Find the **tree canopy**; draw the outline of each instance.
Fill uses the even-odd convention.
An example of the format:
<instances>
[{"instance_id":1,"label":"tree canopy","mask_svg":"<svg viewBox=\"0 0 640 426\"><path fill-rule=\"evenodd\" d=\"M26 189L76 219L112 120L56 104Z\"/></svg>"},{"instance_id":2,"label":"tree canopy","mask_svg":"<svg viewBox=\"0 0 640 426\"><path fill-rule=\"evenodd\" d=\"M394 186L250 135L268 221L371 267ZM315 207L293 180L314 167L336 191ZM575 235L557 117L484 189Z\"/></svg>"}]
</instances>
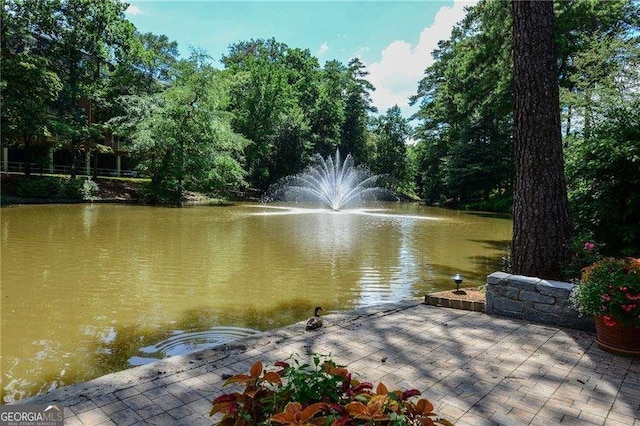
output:
<instances>
[{"instance_id":1,"label":"tree canopy","mask_svg":"<svg viewBox=\"0 0 640 426\"><path fill-rule=\"evenodd\" d=\"M559 66L557 79L560 90L560 109L570 206L576 235L583 240L592 239L603 243L605 253L637 253L640 245L639 207L634 184L637 176L637 148L640 142L634 130L638 100L640 4L626 0L607 2L577 1L554 1L554 45ZM512 11L510 3L483 0L469 10L464 20L456 25L450 39L441 41L412 101L419 105L415 135L418 144L412 149L417 167L416 190L425 200L483 209L510 211L514 192L513 107ZM602 153L596 159L594 152Z\"/></svg>"},{"instance_id":2,"label":"tree canopy","mask_svg":"<svg viewBox=\"0 0 640 426\"><path fill-rule=\"evenodd\" d=\"M75 173L81 154L95 158L113 148L104 140L114 133L142 172L153 179L153 191L159 198L185 190L206 190L218 194L260 195L281 178L302 171L317 153L325 157L338 149L375 172L391 175L393 188L409 195L417 194L427 203L486 210L511 211L515 189L513 63L513 15L510 2L483 0L468 9L465 18L454 27L450 37L440 42L410 101L419 108L410 120L396 107L377 112L371 97L374 90L366 65L360 58L322 63L310 51L271 39L239 40L220 58L224 69L215 69L204 51L184 60L179 57L177 44L165 36L138 32L124 14L127 4L112 0L8 0L2 11L2 144L23 147L30 162L48 161L44 152L54 148L70 152ZM577 236L602 242L607 253L638 253L640 204L637 194L639 75L640 3L629 0L570 0L552 2L555 24L553 36L558 68L559 104L569 202Z\"/></svg>"}]
</instances>

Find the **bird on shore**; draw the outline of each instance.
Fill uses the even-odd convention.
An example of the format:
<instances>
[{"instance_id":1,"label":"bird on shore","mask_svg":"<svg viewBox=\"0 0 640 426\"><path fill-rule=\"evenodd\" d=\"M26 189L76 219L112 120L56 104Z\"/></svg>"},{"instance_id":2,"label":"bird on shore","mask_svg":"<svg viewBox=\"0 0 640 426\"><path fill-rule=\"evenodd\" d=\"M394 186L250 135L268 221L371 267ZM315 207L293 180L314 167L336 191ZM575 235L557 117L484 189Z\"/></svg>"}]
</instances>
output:
<instances>
[{"instance_id":1,"label":"bird on shore","mask_svg":"<svg viewBox=\"0 0 640 426\"><path fill-rule=\"evenodd\" d=\"M319 312L323 310L322 307L318 306L314 308L314 316L308 319L307 323L306 324L306 330L313 330L322 327L323 323L323 321L319 314Z\"/></svg>"}]
</instances>

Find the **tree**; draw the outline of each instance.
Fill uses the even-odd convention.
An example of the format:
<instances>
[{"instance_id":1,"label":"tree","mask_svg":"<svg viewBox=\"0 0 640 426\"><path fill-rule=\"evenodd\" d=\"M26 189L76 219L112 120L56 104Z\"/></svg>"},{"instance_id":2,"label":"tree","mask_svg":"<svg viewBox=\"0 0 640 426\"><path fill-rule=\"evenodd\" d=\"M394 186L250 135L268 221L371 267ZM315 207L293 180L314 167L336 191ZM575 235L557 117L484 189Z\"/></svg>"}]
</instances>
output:
<instances>
[{"instance_id":1,"label":"tree","mask_svg":"<svg viewBox=\"0 0 640 426\"><path fill-rule=\"evenodd\" d=\"M56 74L48 69L48 61L40 56L35 56L22 52L23 53L2 55L2 119L3 139L23 140L25 152L25 175L29 177L31 169L31 158L32 144L40 139L51 136L52 118L50 112L51 108L61 89L62 85Z\"/></svg>"},{"instance_id":2,"label":"tree","mask_svg":"<svg viewBox=\"0 0 640 426\"><path fill-rule=\"evenodd\" d=\"M37 38L28 31L29 22L41 19L33 10L22 9L20 5L13 4L8 6L15 12L23 13L9 13L3 8L2 13L2 39L1 60L2 66L1 81L2 96L1 119L3 145L10 143L23 143L25 151L25 175L29 177L31 170L33 143L41 142L51 135L51 131L54 126L54 118L50 111L62 88L62 83L52 68L48 59L37 51Z\"/></svg>"},{"instance_id":3,"label":"tree","mask_svg":"<svg viewBox=\"0 0 640 426\"><path fill-rule=\"evenodd\" d=\"M164 35L156 35L152 33L146 33L142 34L136 34L143 48L139 66L148 81L149 86L167 84L170 82L172 69L178 63L178 45L176 41L171 41ZM150 91L154 89L153 86Z\"/></svg>"},{"instance_id":4,"label":"tree","mask_svg":"<svg viewBox=\"0 0 640 426\"><path fill-rule=\"evenodd\" d=\"M275 145L275 138L277 129L283 116L295 103L291 87L287 83L287 76L285 71L279 64L268 61L259 57L247 59L242 69L233 74L232 81L230 110L233 115L233 127L235 131L241 134L250 141L245 150L246 162L250 182L253 186L263 190L275 181L271 173L274 167Z\"/></svg>"},{"instance_id":5,"label":"tree","mask_svg":"<svg viewBox=\"0 0 640 426\"><path fill-rule=\"evenodd\" d=\"M569 34L580 48L565 47L566 66L560 100L565 112L565 150L570 207L576 231L581 241L594 241L599 244L601 253L609 256L638 255L640 248L640 206L638 162L640 157L640 41L640 6L639 2L614 1L605 3L583 2L562 3L561 16L572 19L574 30Z\"/></svg>"},{"instance_id":6,"label":"tree","mask_svg":"<svg viewBox=\"0 0 640 426\"><path fill-rule=\"evenodd\" d=\"M333 60L327 62L320 74L318 84L318 93L313 106L309 112L313 146L314 152L319 154L324 158L335 153L336 149L340 147L342 138L342 130L345 118L345 101L342 94L346 91L347 77L347 68L339 61Z\"/></svg>"},{"instance_id":7,"label":"tree","mask_svg":"<svg viewBox=\"0 0 640 426\"><path fill-rule=\"evenodd\" d=\"M319 97L319 84L320 70L317 58L313 57L308 49L287 48L282 60L282 66L287 77L287 85L290 89L291 98L286 108L279 118L273 141L275 150L271 167L269 173L271 181L275 181L283 177L299 173L309 162L312 156L314 149L311 121L313 110Z\"/></svg>"},{"instance_id":8,"label":"tree","mask_svg":"<svg viewBox=\"0 0 640 426\"><path fill-rule=\"evenodd\" d=\"M514 154L515 160L514 225L512 247L512 267L514 273L553 279L562 278L562 269L570 257L571 226L564 174L560 120L558 79L553 34L554 11L552 1L513 1L514 65Z\"/></svg>"},{"instance_id":9,"label":"tree","mask_svg":"<svg viewBox=\"0 0 640 426\"><path fill-rule=\"evenodd\" d=\"M399 107L397 105L387 110L386 114L374 120L374 132L377 136L376 152L373 171L378 174L388 174L396 183L400 187L406 190L412 186L407 180L408 176L408 164L406 142L411 133L411 129L407 121L403 116Z\"/></svg>"},{"instance_id":10,"label":"tree","mask_svg":"<svg viewBox=\"0 0 640 426\"><path fill-rule=\"evenodd\" d=\"M346 89L345 110L345 117L342 130L342 144L341 148L343 152L349 153L358 161L362 163L368 163L368 154L366 148L366 133L369 122L368 112L376 112L377 110L372 104L370 93L376 89L370 82L366 80L366 76L369 74L364 64L357 58L352 58L348 65L348 77Z\"/></svg>"},{"instance_id":11,"label":"tree","mask_svg":"<svg viewBox=\"0 0 640 426\"><path fill-rule=\"evenodd\" d=\"M601 247L601 253L611 256L640 256L640 176L638 164L640 160L640 97L636 93L635 98L608 105L607 120L594 124L590 138L579 141L573 139L567 157L567 174L569 185L569 198L573 218L576 224L576 229L584 240L597 242Z\"/></svg>"},{"instance_id":12,"label":"tree","mask_svg":"<svg viewBox=\"0 0 640 426\"><path fill-rule=\"evenodd\" d=\"M414 137L418 140L417 158L421 164L419 176L419 190L430 203L443 199L465 204L491 198L508 199L512 190L513 161L512 154L512 108L511 12L506 3L482 1L468 11L464 19L453 28L451 39L440 42L437 50L433 53L435 61L425 72L425 77L420 81L417 94L412 97L412 102L422 101L415 117L420 120Z\"/></svg>"},{"instance_id":13,"label":"tree","mask_svg":"<svg viewBox=\"0 0 640 426\"><path fill-rule=\"evenodd\" d=\"M105 148L100 142L103 138L104 123L109 112L109 106L105 88L110 70L122 52L128 50L129 40L133 32L133 25L123 17L127 4L111 0L60 0L44 2L36 0L13 0L7 3L8 13L20 25L20 31L33 41L33 53L45 58L62 83L62 88L52 111L54 118L52 127L59 139L69 143L72 156L72 177L76 175L77 157L80 151L98 150Z\"/></svg>"},{"instance_id":14,"label":"tree","mask_svg":"<svg viewBox=\"0 0 640 426\"><path fill-rule=\"evenodd\" d=\"M246 150L246 155L250 184L258 190L264 190L284 176L298 173L311 161L313 153L319 152L326 155L333 152L342 142L345 107L344 97L347 85L347 68L336 61L329 61L323 70L309 51L290 47L271 39L236 43L230 47L230 53L222 58L233 80L230 109L234 116L233 123L234 129L251 141Z\"/></svg>"},{"instance_id":15,"label":"tree","mask_svg":"<svg viewBox=\"0 0 640 426\"><path fill-rule=\"evenodd\" d=\"M604 85L611 87L615 85L613 79L619 77L619 67L624 64L631 66L632 59L637 56L638 33L640 22L640 3L629 0L615 0L604 2L596 0L555 1L557 30L555 35L559 65L559 74L561 109L566 137L577 131L588 136L592 128L597 125L598 114L597 107L602 104L601 93L594 93L598 86Z\"/></svg>"},{"instance_id":16,"label":"tree","mask_svg":"<svg viewBox=\"0 0 640 426\"><path fill-rule=\"evenodd\" d=\"M202 55L195 54L188 60L181 61L177 64L173 84L161 93L138 96L130 96L122 98L128 115L120 119L120 133L131 138L131 151L140 159L140 167L152 177L152 194L156 201L177 201L185 190L215 192L222 195L239 190L245 185L242 164L242 151L248 141L231 130L231 116L225 112L228 100L226 76L210 66Z\"/></svg>"}]
</instances>

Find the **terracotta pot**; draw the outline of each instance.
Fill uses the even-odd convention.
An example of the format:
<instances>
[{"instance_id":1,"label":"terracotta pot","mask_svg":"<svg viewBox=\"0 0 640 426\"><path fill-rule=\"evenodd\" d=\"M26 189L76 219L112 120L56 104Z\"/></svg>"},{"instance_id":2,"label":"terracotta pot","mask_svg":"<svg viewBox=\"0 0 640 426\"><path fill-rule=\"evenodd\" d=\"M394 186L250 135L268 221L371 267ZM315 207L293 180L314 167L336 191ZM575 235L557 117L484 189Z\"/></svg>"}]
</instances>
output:
<instances>
[{"instance_id":1,"label":"terracotta pot","mask_svg":"<svg viewBox=\"0 0 640 426\"><path fill-rule=\"evenodd\" d=\"M596 341L600 348L606 351L622 355L640 357L640 328L636 327L625 326L618 323L613 326L607 326L604 322L602 316L595 316L596 332Z\"/></svg>"}]
</instances>

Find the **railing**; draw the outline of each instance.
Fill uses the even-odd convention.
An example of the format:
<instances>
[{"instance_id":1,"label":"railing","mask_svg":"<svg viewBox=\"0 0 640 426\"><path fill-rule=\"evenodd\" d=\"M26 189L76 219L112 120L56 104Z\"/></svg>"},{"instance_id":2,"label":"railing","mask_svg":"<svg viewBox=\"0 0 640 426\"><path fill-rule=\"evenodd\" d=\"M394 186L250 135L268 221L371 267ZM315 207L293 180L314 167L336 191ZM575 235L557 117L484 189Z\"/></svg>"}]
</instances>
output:
<instances>
[{"instance_id":1,"label":"railing","mask_svg":"<svg viewBox=\"0 0 640 426\"><path fill-rule=\"evenodd\" d=\"M67 165L51 165L45 166L35 163L31 163L31 174L71 174L71 166ZM118 176L125 177L138 177L139 173L135 170L121 169L119 175L117 169L105 168L97 168L97 175L103 177L114 177ZM4 162L0 164L2 173L24 173L25 169L26 163L22 162ZM77 167L76 174L80 176L89 176L93 175L93 168L87 173L86 167Z\"/></svg>"}]
</instances>

